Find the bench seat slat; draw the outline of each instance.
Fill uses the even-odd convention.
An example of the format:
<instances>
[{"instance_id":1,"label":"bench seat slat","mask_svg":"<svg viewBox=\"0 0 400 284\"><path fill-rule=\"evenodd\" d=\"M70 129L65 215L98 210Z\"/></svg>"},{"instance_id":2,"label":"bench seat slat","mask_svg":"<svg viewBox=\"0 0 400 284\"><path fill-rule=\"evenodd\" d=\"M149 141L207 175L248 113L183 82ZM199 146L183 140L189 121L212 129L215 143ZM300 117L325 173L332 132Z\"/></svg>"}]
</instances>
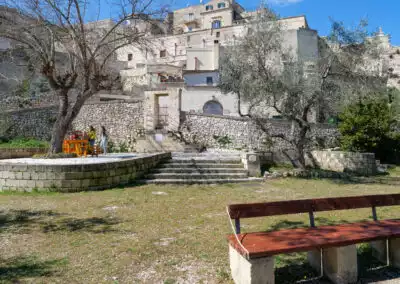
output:
<instances>
[{"instance_id":1,"label":"bench seat slat","mask_svg":"<svg viewBox=\"0 0 400 284\"><path fill-rule=\"evenodd\" d=\"M323 248L339 246L343 246L393 237L400 237L400 219L398 220L387 220L344 224L332 226L325 226L313 228L302 228L259 233L255 233L239 234L238 237L242 244L247 249L248 255L238 243L234 235L228 235L229 244L244 256L249 259L272 256L274 255L288 253L309 251L316 248Z\"/></svg>"},{"instance_id":2,"label":"bench seat slat","mask_svg":"<svg viewBox=\"0 0 400 284\"><path fill-rule=\"evenodd\" d=\"M324 211L341 210L386 206L400 205L400 194L390 194L388 195L356 196L352 197L323 198L319 199L311 199L273 202L263 203L241 204L228 205L229 214L231 219L250 218L257 217L281 215L303 213Z\"/></svg>"}]
</instances>

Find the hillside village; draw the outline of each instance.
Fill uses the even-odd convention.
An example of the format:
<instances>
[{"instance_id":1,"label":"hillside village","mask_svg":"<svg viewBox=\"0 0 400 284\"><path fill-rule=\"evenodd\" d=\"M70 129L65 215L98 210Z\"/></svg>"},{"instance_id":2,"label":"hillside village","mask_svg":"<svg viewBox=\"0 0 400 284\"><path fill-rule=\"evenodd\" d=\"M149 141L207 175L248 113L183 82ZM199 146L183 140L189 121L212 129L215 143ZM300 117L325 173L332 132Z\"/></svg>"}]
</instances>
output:
<instances>
[{"instance_id":1,"label":"hillside village","mask_svg":"<svg viewBox=\"0 0 400 284\"><path fill-rule=\"evenodd\" d=\"M0 283L138 283L305 284L400 283L400 47L392 44L398 40L398 31L379 12L394 16L400 5L392 1L390 8L374 1L361 1L363 5L351 5L345 0L312 1L271 1L273 7L307 12L283 18L262 3L255 10L245 11L253 3L230 0L213 0L172 10L153 0L127 0L108 3L98 0L20 0L4 2L0 8ZM356 12L372 14L386 28L372 27L362 18L356 26L347 27L348 21L331 20L329 33L322 35L323 25L314 17L322 15L328 5L335 15L354 18Z\"/></svg>"}]
</instances>

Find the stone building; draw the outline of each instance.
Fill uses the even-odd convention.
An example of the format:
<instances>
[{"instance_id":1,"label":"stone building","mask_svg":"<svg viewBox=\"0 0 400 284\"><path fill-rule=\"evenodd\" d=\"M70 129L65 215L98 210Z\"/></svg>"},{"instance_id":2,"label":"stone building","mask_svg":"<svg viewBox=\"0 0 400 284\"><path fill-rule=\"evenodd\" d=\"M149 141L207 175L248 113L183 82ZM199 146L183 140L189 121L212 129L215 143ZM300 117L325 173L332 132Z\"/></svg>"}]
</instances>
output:
<instances>
[{"instance_id":1,"label":"stone building","mask_svg":"<svg viewBox=\"0 0 400 284\"><path fill-rule=\"evenodd\" d=\"M126 68L120 72L125 92L144 97L145 101L145 116L154 123L145 124L145 128L150 131L159 128L175 129L179 123L179 117L172 113L183 111L191 113L238 116L238 106L235 96L222 94L217 87L218 79L219 59L226 46L232 44L239 38L251 30L250 22L255 17L257 12L248 12L237 2L230 0L213 0L204 4L196 5L173 11L162 24L165 33L156 35L149 33L148 38L151 44L144 47L129 46L118 51L118 60L126 62ZM315 60L319 57L318 44L318 33L309 27L305 16L279 19L282 26L285 46L291 49L296 57L301 57L310 60ZM276 113L271 110L268 114L272 119ZM246 105L242 104L242 111L246 113Z\"/></svg>"}]
</instances>

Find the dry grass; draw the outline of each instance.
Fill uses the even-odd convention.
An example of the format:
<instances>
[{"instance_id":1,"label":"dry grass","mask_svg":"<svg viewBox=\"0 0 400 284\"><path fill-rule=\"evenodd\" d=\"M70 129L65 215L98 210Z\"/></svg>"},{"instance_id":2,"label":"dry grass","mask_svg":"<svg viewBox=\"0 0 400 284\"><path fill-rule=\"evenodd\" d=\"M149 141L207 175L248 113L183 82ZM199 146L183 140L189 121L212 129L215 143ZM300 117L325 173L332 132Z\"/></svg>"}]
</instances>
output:
<instances>
[{"instance_id":1,"label":"dry grass","mask_svg":"<svg viewBox=\"0 0 400 284\"><path fill-rule=\"evenodd\" d=\"M230 203L297 199L313 197L343 196L400 192L398 183L387 179L383 183L349 183L325 180L283 179L260 184L205 186L141 186L103 191L66 194L34 194L0 193L0 283L28 282L32 283L230 283L226 236L231 230L224 207ZM295 215L242 221L245 231L265 230L307 225L307 215ZM277 257L277 266L282 268L277 270L277 283L294 282L288 275L313 275L304 266L304 254ZM318 213L317 223L322 224L368 219L371 214L370 210L355 210L344 212ZM399 207L377 209L380 218L399 218Z\"/></svg>"}]
</instances>

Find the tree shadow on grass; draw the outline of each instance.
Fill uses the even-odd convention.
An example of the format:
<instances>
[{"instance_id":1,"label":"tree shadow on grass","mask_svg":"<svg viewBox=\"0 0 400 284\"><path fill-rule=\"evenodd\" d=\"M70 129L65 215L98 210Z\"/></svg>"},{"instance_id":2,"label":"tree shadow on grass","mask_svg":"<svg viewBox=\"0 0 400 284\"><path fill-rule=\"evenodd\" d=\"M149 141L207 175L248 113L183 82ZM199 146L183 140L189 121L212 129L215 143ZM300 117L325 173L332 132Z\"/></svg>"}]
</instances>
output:
<instances>
[{"instance_id":1,"label":"tree shadow on grass","mask_svg":"<svg viewBox=\"0 0 400 284\"><path fill-rule=\"evenodd\" d=\"M276 231L286 229L290 229L306 227L308 225L301 221L294 221L286 220L282 220L270 226L270 228L266 231Z\"/></svg>"},{"instance_id":2,"label":"tree shadow on grass","mask_svg":"<svg viewBox=\"0 0 400 284\"><path fill-rule=\"evenodd\" d=\"M306 253L295 253L291 254L281 255L276 256L275 261L277 267L275 271L276 283L302 283L304 284L331 283L325 276L321 278L318 272L309 265L306 259ZM376 283L382 281L396 279L400 279L400 269L381 263L373 256L373 252L371 248L368 244L363 244L358 247L358 269L359 277L358 284Z\"/></svg>"},{"instance_id":3,"label":"tree shadow on grass","mask_svg":"<svg viewBox=\"0 0 400 284\"><path fill-rule=\"evenodd\" d=\"M396 185L400 185L400 176L392 176L386 173L379 174L372 176L361 176L353 173L347 172L338 172L326 170L318 169L310 169L303 174L296 178L303 179L308 179L312 180L319 179L325 179L330 181L336 184L373 184Z\"/></svg>"},{"instance_id":4,"label":"tree shadow on grass","mask_svg":"<svg viewBox=\"0 0 400 284\"><path fill-rule=\"evenodd\" d=\"M43 232L48 233L48 232L67 231L71 232L82 231L93 233L101 233L114 232L118 231L112 227L120 223L119 219L108 217L104 218L94 217L91 218L76 219L70 218L64 219L57 222L42 224L42 228Z\"/></svg>"},{"instance_id":5,"label":"tree shadow on grass","mask_svg":"<svg viewBox=\"0 0 400 284\"><path fill-rule=\"evenodd\" d=\"M24 278L47 277L54 275L57 271L59 267L67 265L68 261L64 258L60 259L48 260L41 261L38 257L34 255L24 256L15 257L7 259L0 258L0 283L20 283L20 280Z\"/></svg>"},{"instance_id":6,"label":"tree shadow on grass","mask_svg":"<svg viewBox=\"0 0 400 284\"><path fill-rule=\"evenodd\" d=\"M387 264L382 263L374 257L372 248L367 244L363 244L358 247L358 263L359 279L359 283L374 283L378 281L383 281L392 279L396 279L400 278L400 269L390 266L385 265Z\"/></svg>"},{"instance_id":7,"label":"tree shadow on grass","mask_svg":"<svg viewBox=\"0 0 400 284\"><path fill-rule=\"evenodd\" d=\"M298 221L291 221L286 219L275 223L269 227L266 231L267 232L282 230L288 229L305 228L310 227L310 225L308 222ZM320 226L331 226L335 225L351 223L355 221L342 220L344 219L338 220L330 219L323 217L315 217L315 223L317 227ZM356 222L360 222L365 221L371 221L367 219L363 219Z\"/></svg>"},{"instance_id":8,"label":"tree shadow on grass","mask_svg":"<svg viewBox=\"0 0 400 284\"><path fill-rule=\"evenodd\" d=\"M62 231L74 232L81 231L92 233L105 233L118 231L112 226L119 224L120 220L109 216L103 217L77 218L66 218L65 214L61 214L50 210L40 211L18 210L9 210L7 211L0 211L0 233L4 232L21 233L27 233L38 229L45 233L51 232Z\"/></svg>"},{"instance_id":9,"label":"tree shadow on grass","mask_svg":"<svg viewBox=\"0 0 400 284\"><path fill-rule=\"evenodd\" d=\"M276 283L285 283L283 284L295 283L301 281L306 281L306 283L320 283L320 279L317 279L319 276L318 272L313 269L306 261L306 253L292 253L294 254L278 255L275 260L277 267L275 271Z\"/></svg>"},{"instance_id":10,"label":"tree shadow on grass","mask_svg":"<svg viewBox=\"0 0 400 284\"><path fill-rule=\"evenodd\" d=\"M55 217L59 217L63 215L62 214L55 212L51 210L10 210L4 211L0 210L0 234L4 231L17 231L21 233L29 232L32 226L44 219Z\"/></svg>"}]
</instances>

